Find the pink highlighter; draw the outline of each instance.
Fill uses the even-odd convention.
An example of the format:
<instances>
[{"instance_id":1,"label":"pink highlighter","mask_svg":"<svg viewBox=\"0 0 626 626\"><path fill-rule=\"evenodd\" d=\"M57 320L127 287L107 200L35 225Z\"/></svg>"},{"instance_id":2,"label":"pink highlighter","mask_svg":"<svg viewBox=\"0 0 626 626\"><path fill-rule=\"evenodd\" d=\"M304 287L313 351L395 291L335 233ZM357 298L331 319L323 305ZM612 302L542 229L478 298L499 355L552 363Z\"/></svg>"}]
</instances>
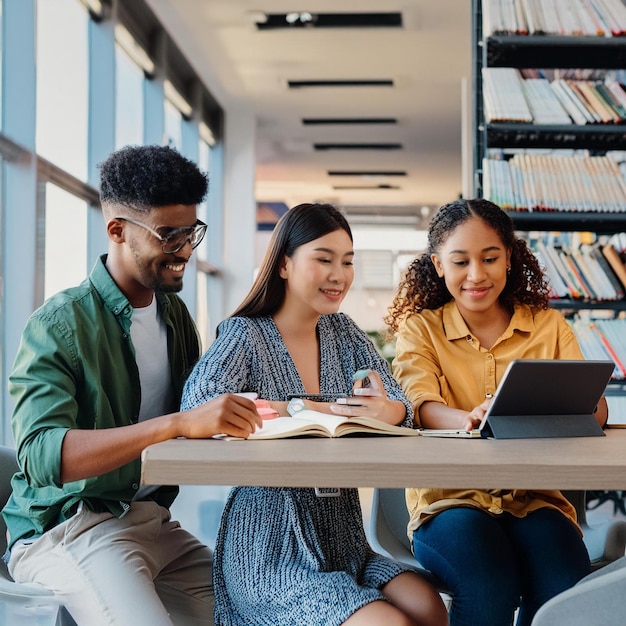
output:
<instances>
[{"instance_id":1,"label":"pink highlighter","mask_svg":"<svg viewBox=\"0 0 626 626\"><path fill-rule=\"evenodd\" d=\"M263 420L267 420L272 419L279 417L279 413L270 406L269 401L261 399L255 399L254 402L258 413L262 416Z\"/></svg>"}]
</instances>

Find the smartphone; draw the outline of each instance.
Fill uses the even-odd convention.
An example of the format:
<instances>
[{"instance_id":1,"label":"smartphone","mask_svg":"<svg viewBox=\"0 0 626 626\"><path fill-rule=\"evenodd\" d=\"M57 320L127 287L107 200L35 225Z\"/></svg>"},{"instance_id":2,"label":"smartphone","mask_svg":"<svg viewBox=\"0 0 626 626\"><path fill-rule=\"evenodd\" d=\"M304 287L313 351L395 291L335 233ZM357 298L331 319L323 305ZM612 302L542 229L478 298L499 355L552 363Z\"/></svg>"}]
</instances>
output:
<instances>
[{"instance_id":1,"label":"smartphone","mask_svg":"<svg viewBox=\"0 0 626 626\"><path fill-rule=\"evenodd\" d=\"M288 400L295 398L301 398L306 400L310 400L316 402L322 402L333 403L337 401L342 398L348 397L344 394L338 394L330 396L321 394L288 394Z\"/></svg>"},{"instance_id":2,"label":"smartphone","mask_svg":"<svg viewBox=\"0 0 626 626\"><path fill-rule=\"evenodd\" d=\"M359 400L357 396L350 396L348 397L338 397L335 402L338 404L345 405L353 406L356 407L361 406L363 405L357 402L348 402L349 399L355 400L355 399Z\"/></svg>"}]
</instances>

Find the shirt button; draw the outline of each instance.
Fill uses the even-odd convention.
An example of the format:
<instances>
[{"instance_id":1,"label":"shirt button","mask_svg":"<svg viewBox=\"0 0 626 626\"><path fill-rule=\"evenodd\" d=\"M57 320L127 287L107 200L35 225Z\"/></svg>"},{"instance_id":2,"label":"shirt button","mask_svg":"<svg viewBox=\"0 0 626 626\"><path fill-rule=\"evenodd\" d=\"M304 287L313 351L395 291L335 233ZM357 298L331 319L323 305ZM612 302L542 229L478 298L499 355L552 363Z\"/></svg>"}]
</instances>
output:
<instances>
[{"instance_id":1,"label":"shirt button","mask_svg":"<svg viewBox=\"0 0 626 626\"><path fill-rule=\"evenodd\" d=\"M493 360L493 356L492 354L488 354L487 357L487 358L491 360L492 358Z\"/></svg>"},{"instance_id":2,"label":"shirt button","mask_svg":"<svg viewBox=\"0 0 626 626\"><path fill-rule=\"evenodd\" d=\"M132 487L134 490L138 490L139 489L139 485L137 483L133 483L132 486Z\"/></svg>"},{"instance_id":3,"label":"shirt button","mask_svg":"<svg viewBox=\"0 0 626 626\"><path fill-rule=\"evenodd\" d=\"M486 399L487 397L488 399L493 397L493 394L491 393L486 393L485 395Z\"/></svg>"}]
</instances>

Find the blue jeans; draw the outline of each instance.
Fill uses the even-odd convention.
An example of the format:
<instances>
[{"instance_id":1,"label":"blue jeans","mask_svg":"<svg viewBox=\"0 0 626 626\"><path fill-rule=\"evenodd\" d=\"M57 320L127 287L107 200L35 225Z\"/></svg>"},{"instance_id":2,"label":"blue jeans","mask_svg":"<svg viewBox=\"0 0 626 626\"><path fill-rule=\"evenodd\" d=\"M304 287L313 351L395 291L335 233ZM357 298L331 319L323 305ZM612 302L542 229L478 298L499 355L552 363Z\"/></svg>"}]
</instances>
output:
<instances>
[{"instance_id":1,"label":"blue jeans","mask_svg":"<svg viewBox=\"0 0 626 626\"><path fill-rule=\"evenodd\" d=\"M495 517L475 508L458 507L443 511L417 529L413 536L414 554L421 565L440 577L451 593L450 626L511 626L516 607L521 606L516 626L529 626L538 608L549 599L572 586L590 572L589 556L578 530L564 515L555 510L544 508L531 513L523 518L517 518L507 513Z\"/></svg>"}]
</instances>

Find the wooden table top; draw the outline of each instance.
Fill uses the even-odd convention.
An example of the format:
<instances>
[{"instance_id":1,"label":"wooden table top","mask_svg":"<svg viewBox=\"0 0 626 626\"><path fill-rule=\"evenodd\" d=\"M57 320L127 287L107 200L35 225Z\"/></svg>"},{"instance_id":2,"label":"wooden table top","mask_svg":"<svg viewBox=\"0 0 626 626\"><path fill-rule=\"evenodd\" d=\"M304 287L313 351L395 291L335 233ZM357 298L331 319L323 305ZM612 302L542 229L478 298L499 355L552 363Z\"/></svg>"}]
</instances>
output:
<instances>
[{"instance_id":1,"label":"wooden table top","mask_svg":"<svg viewBox=\"0 0 626 626\"><path fill-rule=\"evenodd\" d=\"M149 446L142 454L142 484L187 484L303 487L391 487L561 489L626 489L626 429L607 429L606 437L508 440L377 436L378 437L308 438L272 440L239 441L175 439Z\"/></svg>"}]
</instances>

